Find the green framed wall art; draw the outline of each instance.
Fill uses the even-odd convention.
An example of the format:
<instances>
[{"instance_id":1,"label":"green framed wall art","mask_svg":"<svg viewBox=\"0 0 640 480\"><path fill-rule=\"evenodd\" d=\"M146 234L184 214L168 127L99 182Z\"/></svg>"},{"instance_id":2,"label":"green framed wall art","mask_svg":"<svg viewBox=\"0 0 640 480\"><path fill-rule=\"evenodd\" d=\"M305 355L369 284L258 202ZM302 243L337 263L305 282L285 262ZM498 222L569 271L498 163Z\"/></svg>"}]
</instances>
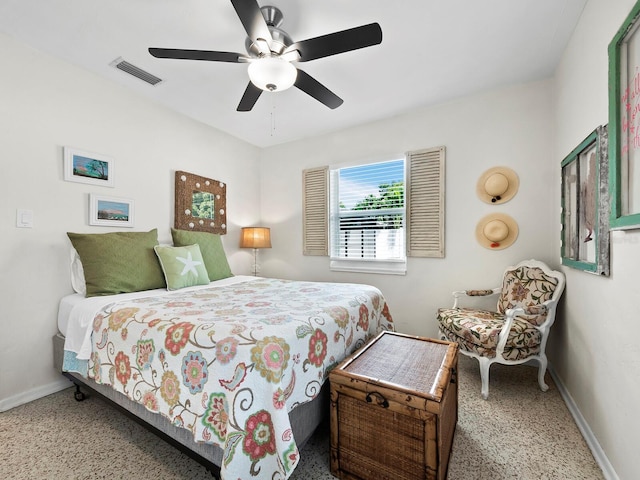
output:
<instances>
[{"instance_id":1,"label":"green framed wall art","mask_svg":"<svg viewBox=\"0 0 640 480\"><path fill-rule=\"evenodd\" d=\"M610 225L611 229L623 229L640 228L640 30L639 32L640 0L634 6L608 47L609 61L609 121L610 143L609 147L611 204Z\"/></svg>"},{"instance_id":2,"label":"green framed wall art","mask_svg":"<svg viewBox=\"0 0 640 480\"><path fill-rule=\"evenodd\" d=\"M561 162L562 175L561 254L562 264L574 268L599 275L608 276L610 267L609 246L609 221L608 160L608 130L606 126L600 126L589 135Z\"/></svg>"}]
</instances>

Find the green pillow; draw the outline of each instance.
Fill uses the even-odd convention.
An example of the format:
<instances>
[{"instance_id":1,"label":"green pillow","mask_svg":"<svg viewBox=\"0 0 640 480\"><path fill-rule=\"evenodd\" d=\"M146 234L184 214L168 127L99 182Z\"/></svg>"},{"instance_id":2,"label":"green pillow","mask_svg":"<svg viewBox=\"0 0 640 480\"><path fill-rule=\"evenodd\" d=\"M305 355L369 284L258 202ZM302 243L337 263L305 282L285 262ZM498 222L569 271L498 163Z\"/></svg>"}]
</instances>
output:
<instances>
[{"instance_id":1,"label":"green pillow","mask_svg":"<svg viewBox=\"0 0 640 480\"><path fill-rule=\"evenodd\" d=\"M83 234L67 232L67 234L81 260L84 272L87 297L125 293L165 287L163 272L154 253L153 247L158 244L157 237L157 228L147 232L116 232L100 234Z\"/></svg>"},{"instance_id":2,"label":"green pillow","mask_svg":"<svg viewBox=\"0 0 640 480\"><path fill-rule=\"evenodd\" d=\"M204 232L187 231L174 229L172 227L171 232L174 246L181 246L197 244L200 248L206 269L208 273L210 281L219 280L233 276L227 260L225 252L223 248L220 235Z\"/></svg>"},{"instance_id":3,"label":"green pillow","mask_svg":"<svg viewBox=\"0 0 640 480\"><path fill-rule=\"evenodd\" d=\"M159 259L165 278L168 290L175 290L196 285L205 285L209 283L209 279L199 247L196 243L195 245L177 247L165 246L155 246L154 249Z\"/></svg>"}]
</instances>

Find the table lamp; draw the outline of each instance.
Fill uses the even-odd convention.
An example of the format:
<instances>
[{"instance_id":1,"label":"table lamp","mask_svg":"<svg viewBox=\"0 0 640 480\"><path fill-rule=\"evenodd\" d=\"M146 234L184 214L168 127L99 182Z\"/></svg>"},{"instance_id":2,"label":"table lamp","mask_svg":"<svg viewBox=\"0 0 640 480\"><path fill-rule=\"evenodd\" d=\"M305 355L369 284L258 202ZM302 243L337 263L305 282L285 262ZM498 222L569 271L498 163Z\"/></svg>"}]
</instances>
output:
<instances>
[{"instance_id":1,"label":"table lamp","mask_svg":"<svg viewBox=\"0 0 640 480\"><path fill-rule=\"evenodd\" d=\"M261 248L271 248L270 229L266 227L243 227L241 233L240 248L253 248L254 254L254 262L252 266L252 271L254 276L257 276L259 269L257 262L257 250Z\"/></svg>"}]
</instances>

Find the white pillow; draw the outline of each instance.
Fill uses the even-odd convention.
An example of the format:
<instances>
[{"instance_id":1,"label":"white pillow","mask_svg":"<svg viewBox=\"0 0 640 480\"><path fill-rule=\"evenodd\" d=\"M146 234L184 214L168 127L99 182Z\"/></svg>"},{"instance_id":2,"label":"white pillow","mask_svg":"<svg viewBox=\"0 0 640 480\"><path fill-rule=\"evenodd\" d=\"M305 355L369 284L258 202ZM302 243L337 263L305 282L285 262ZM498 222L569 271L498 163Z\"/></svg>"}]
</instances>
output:
<instances>
[{"instance_id":1,"label":"white pillow","mask_svg":"<svg viewBox=\"0 0 640 480\"><path fill-rule=\"evenodd\" d=\"M70 267L71 273L71 282L73 290L77 293L84 295L86 295L86 286L84 272L81 260L75 248L71 247L70 256L71 263Z\"/></svg>"}]
</instances>

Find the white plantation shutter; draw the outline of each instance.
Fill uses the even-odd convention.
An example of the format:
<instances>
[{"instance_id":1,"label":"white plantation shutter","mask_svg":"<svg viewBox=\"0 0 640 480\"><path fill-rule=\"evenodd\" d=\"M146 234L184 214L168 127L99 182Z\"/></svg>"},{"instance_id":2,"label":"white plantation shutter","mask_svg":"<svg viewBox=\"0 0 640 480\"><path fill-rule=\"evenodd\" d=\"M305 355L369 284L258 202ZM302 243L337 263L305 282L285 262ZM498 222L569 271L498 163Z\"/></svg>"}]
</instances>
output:
<instances>
[{"instance_id":1,"label":"white plantation shutter","mask_svg":"<svg viewBox=\"0 0 640 480\"><path fill-rule=\"evenodd\" d=\"M406 199L407 203L407 256L414 257L444 257L444 184L445 146L428 149L407 152L406 157L407 179Z\"/></svg>"},{"instance_id":2,"label":"white plantation shutter","mask_svg":"<svg viewBox=\"0 0 640 480\"><path fill-rule=\"evenodd\" d=\"M405 158L406 179L405 192L405 229L386 228L383 233L388 237L392 234L406 233L406 256L440 258L444 257L444 189L445 167L445 146L407 152ZM329 248L329 167L320 167L303 171L303 254L327 256ZM332 270L335 258L343 257L347 261L354 257L350 253L346 256L340 251L347 247L346 243L340 241L338 235L344 230L375 230L367 217L375 214L378 222L389 222L390 218L401 213L402 208L399 204L397 212L393 207L389 210L341 212L335 225L331 225L332 243L339 251L332 253ZM370 249L364 234L363 239L359 239L360 261L379 262L379 243L369 242L375 246L375 250ZM398 245L397 239L385 237L386 245ZM391 254L387 251L385 256L390 261L402 261L394 260L396 253ZM333 192L332 201L338 205L337 192ZM394 267L390 267L387 271L376 273L393 273ZM337 175L337 171L332 171L332 175ZM372 272L378 267L371 267Z\"/></svg>"},{"instance_id":3,"label":"white plantation shutter","mask_svg":"<svg viewBox=\"0 0 640 480\"><path fill-rule=\"evenodd\" d=\"M303 255L328 256L328 167L323 167L308 169L303 171Z\"/></svg>"}]
</instances>

